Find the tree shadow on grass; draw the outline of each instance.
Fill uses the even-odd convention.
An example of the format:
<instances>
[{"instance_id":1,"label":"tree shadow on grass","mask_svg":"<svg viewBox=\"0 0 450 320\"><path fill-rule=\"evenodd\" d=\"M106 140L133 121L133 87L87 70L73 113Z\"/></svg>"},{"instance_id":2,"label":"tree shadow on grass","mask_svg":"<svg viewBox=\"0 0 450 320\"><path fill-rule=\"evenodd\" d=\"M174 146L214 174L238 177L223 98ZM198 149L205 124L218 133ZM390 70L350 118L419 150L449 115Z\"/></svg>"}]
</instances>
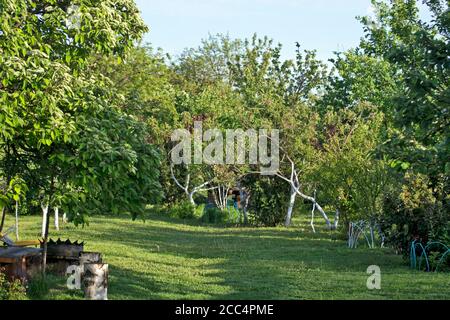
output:
<instances>
[{"instance_id":1,"label":"tree shadow on grass","mask_svg":"<svg viewBox=\"0 0 450 320\"><path fill-rule=\"evenodd\" d=\"M341 298L345 299L414 298L420 297L433 298L449 298L450 286L448 274L437 274L411 271L401 257L393 255L391 250L372 250L361 247L355 250L347 249L345 242L336 240L327 232L312 234L308 228L226 228L193 223L186 225L183 221L169 218L148 219L146 223L131 220L129 216L93 217L90 226L83 228L63 226L60 232L52 231L52 237L86 240L85 250L102 252L106 263L110 263L110 299L302 299ZM382 272L382 290L369 292L366 287L367 267L373 264L380 265ZM26 230L26 237L40 232L40 226L35 217L23 217L21 230ZM62 291L60 298L71 298Z\"/></svg>"},{"instance_id":2,"label":"tree shadow on grass","mask_svg":"<svg viewBox=\"0 0 450 320\"><path fill-rule=\"evenodd\" d=\"M324 234L315 239L291 229L282 230L262 229L187 228L175 224L161 225L131 223L129 228L121 232L119 239L129 248L129 252L108 253L111 260L113 280L110 291L119 298L172 299L192 298L227 299L281 299L320 298L324 295L336 295L341 298L355 290L354 283L358 282L361 289L355 293L365 292L366 268L372 264L384 264L396 268L403 268L398 263L398 258L386 255L383 251L353 250L346 249L345 242L326 240ZM102 232L102 238L118 242L117 229L123 226L123 221L113 221Z\"/></svg>"}]
</instances>

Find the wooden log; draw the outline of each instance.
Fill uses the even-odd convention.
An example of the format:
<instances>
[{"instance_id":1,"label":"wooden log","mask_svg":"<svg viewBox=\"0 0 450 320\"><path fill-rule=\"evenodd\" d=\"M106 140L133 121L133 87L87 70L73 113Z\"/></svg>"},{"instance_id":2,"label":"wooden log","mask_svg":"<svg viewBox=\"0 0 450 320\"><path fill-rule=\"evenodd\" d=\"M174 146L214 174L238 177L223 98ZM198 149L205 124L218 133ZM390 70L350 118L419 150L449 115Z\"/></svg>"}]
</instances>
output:
<instances>
[{"instance_id":1,"label":"wooden log","mask_svg":"<svg viewBox=\"0 0 450 320\"><path fill-rule=\"evenodd\" d=\"M92 300L107 300L108 276L108 264L96 263L87 263L83 265L83 272L82 279L85 299Z\"/></svg>"}]
</instances>

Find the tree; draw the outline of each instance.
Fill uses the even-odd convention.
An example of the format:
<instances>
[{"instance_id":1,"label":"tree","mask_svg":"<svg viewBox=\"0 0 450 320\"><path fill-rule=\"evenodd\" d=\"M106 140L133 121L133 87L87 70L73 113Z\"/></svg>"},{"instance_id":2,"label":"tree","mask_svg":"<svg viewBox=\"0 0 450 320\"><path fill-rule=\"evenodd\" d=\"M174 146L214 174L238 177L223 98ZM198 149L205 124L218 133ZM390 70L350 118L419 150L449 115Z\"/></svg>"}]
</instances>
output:
<instances>
[{"instance_id":1,"label":"tree","mask_svg":"<svg viewBox=\"0 0 450 320\"><path fill-rule=\"evenodd\" d=\"M404 250L410 241L416 238L429 239L429 232L440 238L448 226L441 222L442 212L448 211L449 136L448 107L450 102L449 89L449 38L448 1L428 0L423 1L432 17L430 21L421 20L416 0L390 0L386 1L372 1L375 13L374 17L360 17L365 34L358 48L338 55L334 62L338 74L331 78L327 93L322 101L322 114L326 113L325 107L331 106L341 113L350 108L355 108L363 102L370 102L385 114L380 138L374 151L370 166L361 166L363 171L353 169L356 179L352 179L352 188L347 188L346 196L352 203L366 199L364 207L373 217L376 210L378 220L389 237L388 241ZM417 194L433 195L434 200L425 200L421 206L408 210L401 190L417 188ZM364 192L350 196L353 186ZM431 220L435 227L417 228L416 223L429 226ZM412 183L412 177L419 177L420 183ZM387 179L386 175L392 175L395 179ZM411 219L411 212L418 213ZM339 165L334 169L346 167Z\"/></svg>"},{"instance_id":2,"label":"tree","mask_svg":"<svg viewBox=\"0 0 450 320\"><path fill-rule=\"evenodd\" d=\"M367 219L374 221L377 214L381 211L380 204L387 178L387 163L382 159L378 159L376 151L382 140L382 132L384 115L369 104L363 103L353 108L327 112L320 122L318 131L317 150L317 161L311 179L315 181L319 200L325 200L337 210L345 225L356 219Z\"/></svg>"},{"instance_id":3,"label":"tree","mask_svg":"<svg viewBox=\"0 0 450 320\"><path fill-rule=\"evenodd\" d=\"M312 141L314 137L317 118L314 108L317 98L327 79L327 67L317 59L314 51L302 51L298 43L295 60L282 60L280 55L281 45L273 46L272 41L267 38L259 39L256 35L250 40L244 41L245 49L241 54L236 55L230 64L231 74L231 83L242 97L245 108L249 114L250 126L268 129L280 129L280 146L295 164L297 174L306 173L314 162ZM289 181L291 187L285 219L285 226L290 225L296 197L299 193L300 182L295 180ZM287 171L292 168L289 160L286 166ZM296 177L300 180L307 175ZM274 212L280 208L273 208ZM281 173L280 177L286 178Z\"/></svg>"},{"instance_id":4,"label":"tree","mask_svg":"<svg viewBox=\"0 0 450 320\"><path fill-rule=\"evenodd\" d=\"M44 244L47 242L49 219L45 216L57 196L64 195L66 203L77 204L66 207L72 210L74 221L80 222L86 214L105 207L115 213L122 209L134 214L155 197L151 196L159 193L156 168L157 154L146 142L135 120L119 111L116 101L122 101L114 91L108 92L109 81L101 76L89 73L87 67L92 56L98 54L122 57L133 44L147 30L133 1L127 0L97 1L25 1L1 0L0 5L2 20L0 35L0 111L0 143L8 147L7 155L15 158L20 165L14 168L27 177L26 181L41 191L44 216ZM45 270L46 245L44 245L44 266ZM117 177L117 184L111 181ZM75 210L84 210L81 214Z\"/></svg>"},{"instance_id":5,"label":"tree","mask_svg":"<svg viewBox=\"0 0 450 320\"><path fill-rule=\"evenodd\" d=\"M435 183L449 173L450 165L448 161L450 155L448 145L449 127L448 107L450 103L449 75L449 37L448 2L443 0L430 0L424 1L433 18L430 22L422 21L419 17L417 1L413 0L392 0L388 2L380 1L372 1L377 13L374 18L366 17L360 18L364 25L365 37L359 46L365 54L386 61L401 81L398 87L396 95L390 100L396 130L389 145L396 155L399 164L409 163L416 171L434 176L431 180Z\"/></svg>"}]
</instances>

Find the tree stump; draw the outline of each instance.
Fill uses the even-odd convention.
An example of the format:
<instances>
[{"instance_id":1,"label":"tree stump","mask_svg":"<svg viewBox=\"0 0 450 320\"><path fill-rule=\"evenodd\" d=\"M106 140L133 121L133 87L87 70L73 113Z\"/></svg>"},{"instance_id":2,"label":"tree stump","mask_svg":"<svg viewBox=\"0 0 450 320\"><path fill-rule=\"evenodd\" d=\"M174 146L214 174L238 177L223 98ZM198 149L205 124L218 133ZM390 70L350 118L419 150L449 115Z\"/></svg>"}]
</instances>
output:
<instances>
[{"instance_id":1,"label":"tree stump","mask_svg":"<svg viewBox=\"0 0 450 320\"><path fill-rule=\"evenodd\" d=\"M85 264L93 263L97 263L98 264L102 263L102 254L97 252L80 252L79 257L79 265L81 266Z\"/></svg>"},{"instance_id":2,"label":"tree stump","mask_svg":"<svg viewBox=\"0 0 450 320\"><path fill-rule=\"evenodd\" d=\"M108 264L96 263L86 263L82 266L84 266L83 276L82 278L84 291L85 295L85 299L92 300L107 300L108 276Z\"/></svg>"}]
</instances>

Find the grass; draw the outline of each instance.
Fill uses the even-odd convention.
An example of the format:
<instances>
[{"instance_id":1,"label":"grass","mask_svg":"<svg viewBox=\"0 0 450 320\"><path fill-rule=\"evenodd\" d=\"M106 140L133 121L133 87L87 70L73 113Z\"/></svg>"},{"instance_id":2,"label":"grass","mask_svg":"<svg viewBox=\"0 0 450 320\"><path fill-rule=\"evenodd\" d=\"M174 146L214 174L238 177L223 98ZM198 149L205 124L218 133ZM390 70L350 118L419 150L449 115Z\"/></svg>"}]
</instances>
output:
<instances>
[{"instance_id":1,"label":"grass","mask_svg":"<svg viewBox=\"0 0 450 320\"><path fill-rule=\"evenodd\" d=\"M336 240L336 235L328 232L311 233L305 221L297 221L292 228L227 228L153 215L149 215L145 221L133 221L128 217L92 217L90 225L83 228L65 224L59 232L52 229L50 233L52 238L65 238L85 240L85 251L102 252L104 259L109 265L110 278L108 293L108 299L450 299L450 275L446 273L427 273L410 270L406 262L389 249L370 249L366 248L348 249L344 241ZM37 299L83 299L82 292L68 290L65 286L65 279L49 276L45 285L38 282L31 297ZM40 217L21 217L21 239L32 239L40 236ZM368 290L366 286L367 277L366 270L369 265L378 265L381 269L381 290ZM13 225L13 217L8 217L7 226ZM48 286L48 290L41 289Z\"/></svg>"}]
</instances>

